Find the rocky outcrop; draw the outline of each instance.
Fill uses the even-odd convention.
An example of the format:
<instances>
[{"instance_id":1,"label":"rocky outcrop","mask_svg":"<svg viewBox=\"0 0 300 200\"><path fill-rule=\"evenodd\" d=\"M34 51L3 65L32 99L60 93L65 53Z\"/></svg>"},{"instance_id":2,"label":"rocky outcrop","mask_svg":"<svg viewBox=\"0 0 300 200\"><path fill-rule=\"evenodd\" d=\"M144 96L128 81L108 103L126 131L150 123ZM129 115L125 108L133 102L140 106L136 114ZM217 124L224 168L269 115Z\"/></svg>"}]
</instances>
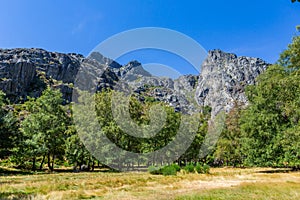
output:
<instances>
[{"instance_id":1,"label":"rocky outcrop","mask_svg":"<svg viewBox=\"0 0 300 200\"><path fill-rule=\"evenodd\" d=\"M19 49L0 49L0 89L3 90L12 101L18 101L21 99L26 99L27 96L31 96L35 97L40 96L46 85L50 85L61 90L64 98L69 103L72 99L73 85L79 70L85 70L83 74L87 77L80 79L86 81L81 84L82 88L87 88L93 85L98 85L95 89L112 88L114 80L115 81L119 79L111 69L110 65L100 63L92 59L84 58L82 55L73 53L67 54L46 51L42 49L33 48L29 49L17 48ZM115 67L121 67L117 63L108 59L103 57L103 61L108 63ZM99 81L96 83L90 81Z\"/></svg>"},{"instance_id":2,"label":"rocky outcrop","mask_svg":"<svg viewBox=\"0 0 300 200\"><path fill-rule=\"evenodd\" d=\"M99 63L103 65L109 66L110 68L114 69L118 69L122 67L122 65L121 65L115 61L111 59L104 56L98 52L92 52L88 57L88 59L92 60L96 60Z\"/></svg>"},{"instance_id":3,"label":"rocky outcrop","mask_svg":"<svg viewBox=\"0 0 300 200\"><path fill-rule=\"evenodd\" d=\"M115 84L119 79L118 77L108 65L99 63L94 59L84 59L81 63L80 71L76 74L76 87L77 87L82 90L87 90L93 92L100 91L104 89L113 89Z\"/></svg>"},{"instance_id":4,"label":"rocky outcrop","mask_svg":"<svg viewBox=\"0 0 300 200\"><path fill-rule=\"evenodd\" d=\"M92 52L88 57L88 59L96 61L101 64L109 67L119 78L120 79L127 81L134 81L143 77L150 77L153 76L142 67L142 64L135 60L136 61L131 61L127 64L123 66L116 62L111 59L105 57L101 54L98 52Z\"/></svg>"},{"instance_id":5,"label":"rocky outcrop","mask_svg":"<svg viewBox=\"0 0 300 200\"><path fill-rule=\"evenodd\" d=\"M15 97L19 96L22 97L30 90L30 86L33 81L34 81L36 74L36 68L34 64L34 63L29 60L25 60L19 59L15 61L17 62L10 62L10 60L8 60L0 61L0 87L8 96Z\"/></svg>"},{"instance_id":6,"label":"rocky outcrop","mask_svg":"<svg viewBox=\"0 0 300 200\"><path fill-rule=\"evenodd\" d=\"M47 84L60 89L64 98L67 102L72 100L72 95L74 84L79 88L83 90L101 91L108 88L113 89L130 87L133 92L139 97L141 101L149 100L162 101L173 107L177 111L188 113L199 112L202 106L208 106L212 107L212 115L215 116L219 111L224 110L227 112L231 109L235 101L241 102L247 105L247 100L245 94L245 87L250 84L254 84L255 78L267 68L268 64L259 58L241 57L218 50L210 51L207 58L204 62L202 67L202 71L200 75L184 75L175 80L163 77L156 77L147 72L138 61L132 61L123 66L116 62L96 52L92 53L88 58L84 58L81 54L66 54L46 51L42 49L32 49L0 49L0 89L4 91L13 101L17 101L29 95L35 97L39 96Z\"/></svg>"},{"instance_id":7,"label":"rocky outcrop","mask_svg":"<svg viewBox=\"0 0 300 200\"><path fill-rule=\"evenodd\" d=\"M203 62L201 73L199 77L198 85L196 91L196 98L199 104L205 106L210 106L212 109L212 116L214 116L223 109L226 113L232 108L235 102L246 105L248 103L247 99L245 95L245 88L247 85L254 84L256 77L260 74L267 68L269 64L262 60L258 58L242 57L238 57L234 54L226 53L219 50L215 50L213 51L209 51L207 59Z\"/></svg>"},{"instance_id":8,"label":"rocky outcrop","mask_svg":"<svg viewBox=\"0 0 300 200\"><path fill-rule=\"evenodd\" d=\"M144 77L152 77L152 75L143 68L141 64L137 61L131 61L126 65L120 68L119 69L116 73L121 79L126 81L129 82L135 81Z\"/></svg>"},{"instance_id":9,"label":"rocky outcrop","mask_svg":"<svg viewBox=\"0 0 300 200\"><path fill-rule=\"evenodd\" d=\"M193 90L197 87L199 76L191 75L185 75L180 77L174 81L174 90L178 91L195 91Z\"/></svg>"},{"instance_id":10,"label":"rocky outcrop","mask_svg":"<svg viewBox=\"0 0 300 200\"><path fill-rule=\"evenodd\" d=\"M80 65L80 61L84 59L82 55L76 54L65 54L46 51L42 49L20 49L0 49L0 79L1 77L0 89L6 93L11 100L16 101L22 98L26 98L28 95L33 96L39 96L44 88L42 77L49 80L51 79L59 81L63 84L73 83ZM70 96L66 95L64 96L70 101Z\"/></svg>"}]
</instances>

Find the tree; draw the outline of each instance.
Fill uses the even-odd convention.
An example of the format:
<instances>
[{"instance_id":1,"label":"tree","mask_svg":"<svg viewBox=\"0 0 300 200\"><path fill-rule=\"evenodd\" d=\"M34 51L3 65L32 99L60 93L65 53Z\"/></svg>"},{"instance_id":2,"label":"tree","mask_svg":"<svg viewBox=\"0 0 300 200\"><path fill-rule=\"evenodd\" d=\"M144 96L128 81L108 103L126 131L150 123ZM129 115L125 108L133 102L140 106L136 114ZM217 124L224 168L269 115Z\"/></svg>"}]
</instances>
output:
<instances>
[{"instance_id":1,"label":"tree","mask_svg":"<svg viewBox=\"0 0 300 200\"><path fill-rule=\"evenodd\" d=\"M243 154L241 148L241 139L240 120L241 114L243 107L243 105L238 102L235 102L234 106L228 114L227 113L226 119L225 126L222 132L218 141L214 155L215 158L222 163L225 162L226 166L231 165L236 166L242 164L243 158Z\"/></svg>"},{"instance_id":2,"label":"tree","mask_svg":"<svg viewBox=\"0 0 300 200\"><path fill-rule=\"evenodd\" d=\"M93 172L95 163L96 160L86 148L78 135L74 125L72 125L68 127L67 133L68 137L66 140L66 149L65 153L67 160L68 158L69 163L73 164L73 169L76 171L78 167L81 168L81 166L86 165L88 170L92 170Z\"/></svg>"},{"instance_id":3,"label":"tree","mask_svg":"<svg viewBox=\"0 0 300 200\"><path fill-rule=\"evenodd\" d=\"M288 45L288 49L285 50L280 56L280 58L278 62L279 65L287 69L289 69L290 72L299 72L300 66L300 38L299 36L293 38L293 42L292 43Z\"/></svg>"},{"instance_id":4,"label":"tree","mask_svg":"<svg viewBox=\"0 0 300 200\"><path fill-rule=\"evenodd\" d=\"M18 134L19 134L18 129L19 124L17 119L14 115L13 111L13 107L9 105L8 106L9 102L6 100L5 95L1 90L0 93L0 158L5 158L11 155L11 151L14 146L16 145Z\"/></svg>"},{"instance_id":5,"label":"tree","mask_svg":"<svg viewBox=\"0 0 300 200\"><path fill-rule=\"evenodd\" d=\"M38 157L42 157L41 168L46 158L48 162L48 167L52 172L54 168L54 162L55 158L64 155L65 133L68 123L69 119L62 105L62 94L57 90L52 89L48 87L39 98L35 99L33 98L29 98L29 101L25 102L24 107L25 119L21 123L22 140L22 144L16 149L16 156L21 164L25 161L31 160L32 164L32 170L35 170L36 166L36 160Z\"/></svg>"},{"instance_id":6,"label":"tree","mask_svg":"<svg viewBox=\"0 0 300 200\"><path fill-rule=\"evenodd\" d=\"M198 129L196 134L191 144L184 154L180 156L178 162L181 166L183 163L181 162L184 162L184 166L185 165L190 162L205 162L207 159L208 154L203 157L200 157L203 152L200 152L203 145L210 145L208 144L203 144L203 143L208 132L208 120L211 116L211 108L207 106L203 108L203 112L200 114L196 116L199 118L195 119L198 121Z\"/></svg>"},{"instance_id":7,"label":"tree","mask_svg":"<svg viewBox=\"0 0 300 200\"><path fill-rule=\"evenodd\" d=\"M241 121L241 130L243 135L243 139L242 147L244 152L247 156L245 162L250 165L269 166L282 166L299 167L299 162L300 154L299 150L295 149L299 146L299 131L300 107L300 70L299 66L300 62L300 37L294 37L293 42L281 55L278 63L270 67L262 74L257 78L257 84L247 88L246 94L250 102L250 106L246 110L242 112Z\"/></svg>"}]
</instances>

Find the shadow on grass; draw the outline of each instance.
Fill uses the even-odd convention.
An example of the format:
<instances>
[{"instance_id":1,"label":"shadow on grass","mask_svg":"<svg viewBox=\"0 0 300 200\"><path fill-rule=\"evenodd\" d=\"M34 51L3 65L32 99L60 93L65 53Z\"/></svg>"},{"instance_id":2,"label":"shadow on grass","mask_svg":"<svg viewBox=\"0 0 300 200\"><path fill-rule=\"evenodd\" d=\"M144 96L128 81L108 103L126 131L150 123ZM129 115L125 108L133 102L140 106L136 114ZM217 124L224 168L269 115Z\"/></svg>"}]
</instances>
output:
<instances>
[{"instance_id":1,"label":"shadow on grass","mask_svg":"<svg viewBox=\"0 0 300 200\"><path fill-rule=\"evenodd\" d=\"M3 192L1 193L0 194L0 199L3 200L18 200L27 199L31 199L30 197L33 195L31 194L20 192L15 193L7 192Z\"/></svg>"},{"instance_id":2,"label":"shadow on grass","mask_svg":"<svg viewBox=\"0 0 300 200\"><path fill-rule=\"evenodd\" d=\"M90 172L93 173L91 172L97 173L95 172L111 173L118 173L119 171L112 169L106 168L96 167L93 171L91 170L74 171L72 168L60 168L54 169L53 173L54 172L61 173L79 173L88 172L86 173Z\"/></svg>"},{"instance_id":3,"label":"shadow on grass","mask_svg":"<svg viewBox=\"0 0 300 200\"><path fill-rule=\"evenodd\" d=\"M267 170L259 171L256 173L264 173L268 174L283 173L287 173L291 172L296 171L295 169L291 168L278 168L280 169L273 168L275 169Z\"/></svg>"},{"instance_id":4,"label":"shadow on grass","mask_svg":"<svg viewBox=\"0 0 300 200\"><path fill-rule=\"evenodd\" d=\"M33 172L29 171L21 170L11 169L0 167L0 176L4 176L15 175L29 175L34 174Z\"/></svg>"},{"instance_id":5,"label":"shadow on grass","mask_svg":"<svg viewBox=\"0 0 300 200\"><path fill-rule=\"evenodd\" d=\"M52 172L47 169L41 170L32 171L23 169L19 169L11 168L0 167L0 176L6 176L25 175L38 175L56 173L95 173L99 172L104 173L117 173L121 172L113 169L107 168L96 167L94 171L75 171L71 168L57 168L52 171Z\"/></svg>"}]
</instances>

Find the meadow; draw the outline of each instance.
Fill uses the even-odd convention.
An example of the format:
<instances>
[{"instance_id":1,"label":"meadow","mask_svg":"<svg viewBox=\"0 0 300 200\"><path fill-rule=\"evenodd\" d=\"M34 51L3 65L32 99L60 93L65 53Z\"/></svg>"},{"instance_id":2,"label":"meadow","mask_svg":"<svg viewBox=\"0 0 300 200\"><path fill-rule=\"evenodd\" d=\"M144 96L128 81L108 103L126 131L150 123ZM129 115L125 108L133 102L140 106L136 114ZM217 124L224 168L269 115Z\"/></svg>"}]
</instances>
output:
<instances>
[{"instance_id":1,"label":"meadow","mask_svg":"<svg viewBox=\"0 0 300 200\"><path fill-rule=\"evenodd\" d=\"M148 200L171 199L177 200L190 199L188 200L209 199L286 199L300 199L300 172L294 172L287 169L259 168L248 168L244 169L236 168L212 168L209 174L189 174L184 172L180 172L175 176L152 175L147 172L103 172L99 171L93 172L85 172L75 173L63 171L58 171L50 173L42 172L33 173L17 171L11 171L1 167L0 186L0 199L104 199L110 199L133 200L137 199Z\"/></svg>"}]
</instances>

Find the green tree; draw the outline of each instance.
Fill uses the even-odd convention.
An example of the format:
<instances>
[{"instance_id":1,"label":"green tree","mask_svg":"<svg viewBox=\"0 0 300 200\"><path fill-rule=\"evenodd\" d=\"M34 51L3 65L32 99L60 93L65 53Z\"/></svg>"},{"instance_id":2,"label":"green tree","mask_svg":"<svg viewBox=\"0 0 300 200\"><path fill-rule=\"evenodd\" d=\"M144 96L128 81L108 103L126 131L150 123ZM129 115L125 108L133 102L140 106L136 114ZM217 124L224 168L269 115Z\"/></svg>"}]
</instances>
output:
<instances>
[{"instance_id":1,"label":"green tree","mask_svg":"<svg viewBox=\"0 0 300 200\"><path fill-rule=\"evenodd\" d=\"M95 162L96 160L86 148L78 135L74 125L72 125L68 127L67 133L68 137L66 140L66 149L65 154L70 164L73 164L73 168L74 170L78 170L82 165L84 165L88 166L88 170L94 170Z\"/></svg>"},{"instance_id":2,"label":"green tree","mask_svg":"<svg viewBox=\"0 0 300 200\"><path fill-rule=\"evenodd\" d=\"M42 157L41 168L46 158L47 160L48 167L52 172L54 168L54 161L57 156L61 158L64 154L65 134L69 119L62 105L62 94L57 90L51 89L49 86L38 99L31 98L24 104L25 112L26 113L25 118L21 123L22 142L16 150L16 156L21 164L27 161L31 161L32 165L32 170L35 170L36 166L36 161L38 157Z\"/></svg>"},{"instance_id":3,"label":"green tree","mask_svg":"<svg viewBox=\"0 0 300 200\"><path fill-rule=\"evenodd\" d=\"M247 156L246 163L250 165L271 166L278 166L287 165L295 168L296 159L299 159L300 152L295 148L299 146L299 134L300 104L300 73L299 69L300 59L300 37L295 37L292 44L289 45L287 50L282 53L278 63L270 67L262 74L258 77L256 85L248 86L246 93L251 105L246 110L242 112L241 121L241 130L243 135L243 139L242 147L244 152ZM288 143L291 142L291 138L293 138L292 146Z\"/></svg>"},{"instance_id":4,"label":"green tree","mask_svg":"<svg viewBox=\"0 0 300 200\"><path fill-rule=\"evenodd\" d=\"M113 123L111 111L111 90L107 91L103 91L95 94L91 94L85 91L77 91L80 95L77 103L72 105L74 124L74 130L70 130L68 135L72 136L67 140L67 157L74 166L84 164L92 166L95 160L92 154L102 162L101 164L111 163L111 159L117 157L112 149L112 146L103 141L108 138L114 142L114 139L119 136L117 127ZM107 163L104 161L107 160Z\"/></svg>"},{"instance_id":5,"label":"green tree","mask_svg":"<svg viewBox=\"0 0 300 200\"><path fill-rule=\"evenodd\" d=\"M201 162L206 160L206 155L204 158L200 158L200 151L203 144L204 139L207 134L208 128L208 118L210 117L210 113L206 113L208 114L203 114L199 115L199 119L196 120L200 123L199 124L198 129L193 141L189 147L183 155L182 154L178 162L181 166L183 161L185 166L187 164L190 162Z\"/></svg>"},{"instance_id":6,"label":"green tree","mask_svg":"<svg viewBox=\"0 0 300 200\"><path fill-rule=\"evenodd\" d=\"M291 74L293 72L299 73L300 65L300 38L299 36L293 38L293 42L292 43L288 45L288 49L286 49L280 56L280 60L279 58L278 64L283 67L286 68L290 69Z\"/></svg>"},{"instance_id":7,"label":"green tree","mask_svg":"<svg viewBox=\"0 0 300 200\"><path fill-rule=\"evenodd\" d=\"M14 115L13 111L14 107L10 106L8 101L6 100L5 95L1 90L0 93L0 158L5 158L11 155L11 151L12 149L16 144L19 133L18 128L19 124L17 119Z\"/></svg>"},{"instance_id":8,"label":"green tree","mask_svg":"<svg viewBox=\"0 0 300 200\"><path fill-rule=\"evenodd\" d=\"M225 162L226 165L231 165L236 166L242 164L243 158L243 156L241 148L241 140L240 119L243 105L238 102L235 102L234 106L228 114L227 113L226 119L225 126L221 134L217 144L216 146L216 150L214 153L214 157L218 160L222 162Z\"/></svg>"}]
</instances>

